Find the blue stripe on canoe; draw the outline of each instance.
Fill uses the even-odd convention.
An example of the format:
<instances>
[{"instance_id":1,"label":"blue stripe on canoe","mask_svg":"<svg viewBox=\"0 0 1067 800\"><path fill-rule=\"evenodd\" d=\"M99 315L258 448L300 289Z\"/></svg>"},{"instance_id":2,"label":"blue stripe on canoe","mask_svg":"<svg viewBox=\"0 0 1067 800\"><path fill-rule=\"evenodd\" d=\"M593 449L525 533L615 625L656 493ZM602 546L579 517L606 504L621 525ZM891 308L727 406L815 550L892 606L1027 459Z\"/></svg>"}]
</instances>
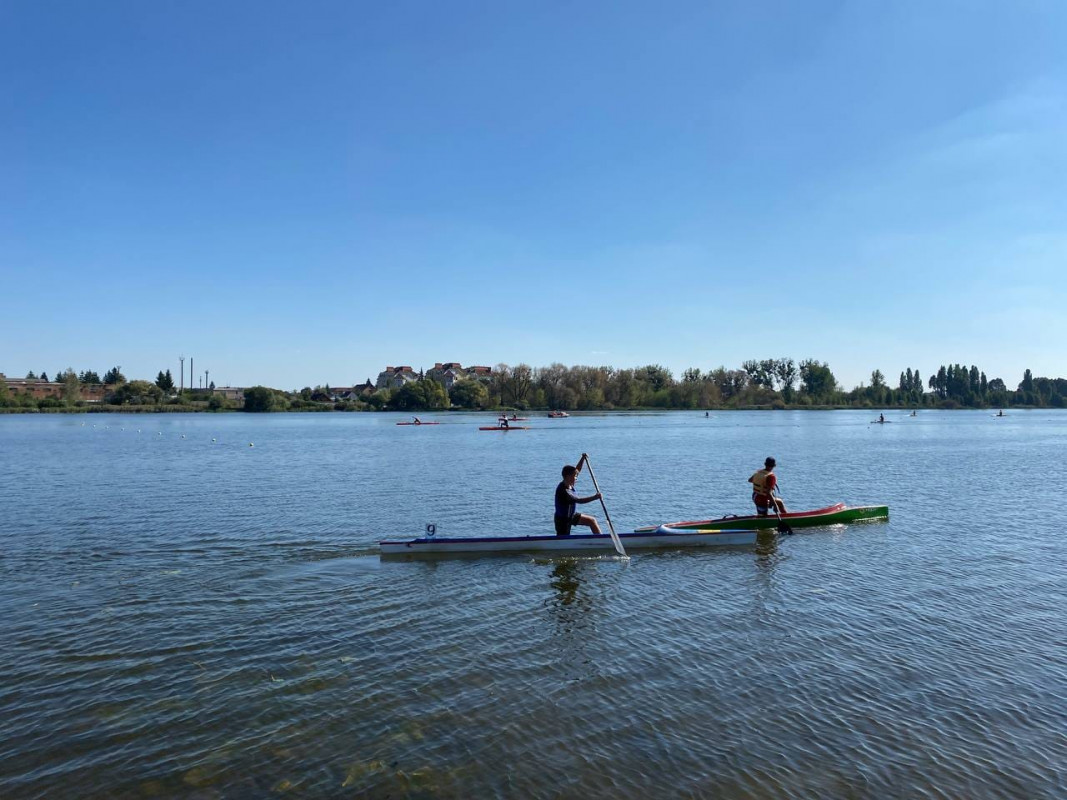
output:
<instances>
[{"instance_id":1,"label":"blue stripe on canoe","mask_svg":"<svg viewBox=\"0 0 1067 800\"><path fill-rule=\"evenodd\" d=\"M381 540L379 545L396 545L440 543L446 544L459 543L532 542L562 540L610 540L610 534L572 534L565 537L549 534L549 535L482 537L424 537L407 540ZM619 538L624 541L629 538L648 538L654 536L687 536L706 535L713 532L717 534L750 534L753 530L739 529L728 529L682 530L676 529L668 532L651 531L645 532L628 532L618 533Z\"/></svg>"}]
</instances>

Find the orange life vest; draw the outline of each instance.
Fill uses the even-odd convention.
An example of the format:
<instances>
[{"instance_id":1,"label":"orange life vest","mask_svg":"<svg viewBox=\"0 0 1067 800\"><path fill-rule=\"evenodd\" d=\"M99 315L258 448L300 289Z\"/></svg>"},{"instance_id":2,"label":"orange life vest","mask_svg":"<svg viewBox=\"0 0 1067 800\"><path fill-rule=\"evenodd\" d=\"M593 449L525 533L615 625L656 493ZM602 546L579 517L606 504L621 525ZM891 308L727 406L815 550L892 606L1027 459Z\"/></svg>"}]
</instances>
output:
<instances>
[{"instance_id":1,"label":"orange life vest","mask_svg":"<svg viewBox=\"0 0 1067 800\"><path fill-rule=\"evenodd\" d=\"M776 482L773 475L766 469L761 469L756 472L749 478L749 482L752 483L754 493L762 497L769 497L774 485Z\"/></svg>"}]
</instances>

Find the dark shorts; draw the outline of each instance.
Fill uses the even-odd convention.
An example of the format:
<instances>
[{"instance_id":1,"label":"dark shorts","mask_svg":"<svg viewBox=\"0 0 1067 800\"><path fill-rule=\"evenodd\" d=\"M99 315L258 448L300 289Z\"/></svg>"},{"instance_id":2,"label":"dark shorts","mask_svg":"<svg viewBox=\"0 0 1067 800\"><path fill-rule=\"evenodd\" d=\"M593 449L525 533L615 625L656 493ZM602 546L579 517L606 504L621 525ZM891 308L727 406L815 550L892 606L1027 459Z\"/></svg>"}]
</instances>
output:
<instances>
[{"instance_id":1,"label":"dark shorts","mask_svg":"<svg viewBox=\"0 0 1067 800\"><path fill-rule=\"evenodd\" d=\"M555 530L557 536L566 536L570 535L571 527L577 523L581 515L576 512L570 519L563 517L554 517Z\"/></svg>"}]
</instances>

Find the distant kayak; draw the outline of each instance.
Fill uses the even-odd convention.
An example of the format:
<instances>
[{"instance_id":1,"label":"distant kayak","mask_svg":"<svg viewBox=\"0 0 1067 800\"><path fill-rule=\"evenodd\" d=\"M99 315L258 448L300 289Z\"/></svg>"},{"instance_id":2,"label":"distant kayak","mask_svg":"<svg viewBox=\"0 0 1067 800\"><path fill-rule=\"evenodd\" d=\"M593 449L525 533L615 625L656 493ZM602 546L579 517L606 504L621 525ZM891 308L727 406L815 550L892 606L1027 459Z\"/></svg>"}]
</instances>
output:
<instances>
[{"instance_id":1,"label":"distant kayak","mask_svg":"<svg viewBox=\"0 0 1067 800\"><path fill-rule=\"evenodd\" d=\"M887 424L892 422L892 420L872 420L871 423L874 424Z\"/></svg>"},{"instance_id":2,"label":"distant kayak","mask_svg":"<svg viewBox=\"0 0 1067 800\"><path fill-rule=\"evenodd\" d=\"M441 424L438 422L397 422L396 425L401 426L419 426L436 425Z\"/></svg>"},{"instance_id":3,"label":"distant kayak","mask_svg":"<svg viewBox=\"0 0 1067 800\"><path fill-rule=\"evenodd\" d=\"M503 431L524 430L528 430L530 426L510 426L506 427L502 426L483 426L478 428L481 431Z\"/></svg>"}]
</instances>

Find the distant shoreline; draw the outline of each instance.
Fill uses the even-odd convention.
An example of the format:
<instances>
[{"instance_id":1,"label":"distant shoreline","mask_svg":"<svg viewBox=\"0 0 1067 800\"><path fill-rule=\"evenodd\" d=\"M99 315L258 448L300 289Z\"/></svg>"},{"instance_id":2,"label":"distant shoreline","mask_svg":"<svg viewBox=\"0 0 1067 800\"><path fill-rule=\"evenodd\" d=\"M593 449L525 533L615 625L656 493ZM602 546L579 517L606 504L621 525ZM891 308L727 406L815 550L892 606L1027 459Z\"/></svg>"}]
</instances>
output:
<instances>
[{"instance_id":1,"label":"distant shoreline","mask_svg":"<svg viewBox=\"0 0 1067 800\"><path fill-rule=\"evenodd\" d=\"M192 407L187 405L131 406L102 405L71 408L40 408L0 407L0 414L106 414L115 413L138 414L180 414L201 413L224 414L313 414L324 413L395 414L411 416L418 414L460 414L514 413L546 415L550 409L420 409L409 411L368 409L304 408L249 412L239 409L212 409L205 407ZM864 411L876 413L881 410L901 412L910 417L910 411L991 411L1000 408L996 406L975 407L969 406L934 406L914 407L831 405L752 405L733 407L687 409L652 407L568 410L569 415L577 415L646 412L666 412L697 415L741 411ZM1010 406L1013 410L1041 410L1041 406Z\"/></svg>"}]
</instances>

